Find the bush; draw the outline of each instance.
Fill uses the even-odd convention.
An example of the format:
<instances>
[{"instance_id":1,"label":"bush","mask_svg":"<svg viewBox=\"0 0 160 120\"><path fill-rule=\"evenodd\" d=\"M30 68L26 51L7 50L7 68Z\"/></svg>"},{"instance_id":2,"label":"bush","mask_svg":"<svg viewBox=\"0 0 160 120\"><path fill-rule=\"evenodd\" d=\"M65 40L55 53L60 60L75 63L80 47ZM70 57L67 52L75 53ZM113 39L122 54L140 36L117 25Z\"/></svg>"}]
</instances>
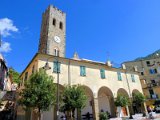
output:
<instances>
[{"instance_id":1,"label":"bush","mask_svg":"<svg viewBox=\"0 0 160 120\"><path fill-rule=\"evenodd\" d=\"M108 116L109 116L107 112L100 112L99 115L100 120L109 120Z\"/></svg>"}]
</instances>

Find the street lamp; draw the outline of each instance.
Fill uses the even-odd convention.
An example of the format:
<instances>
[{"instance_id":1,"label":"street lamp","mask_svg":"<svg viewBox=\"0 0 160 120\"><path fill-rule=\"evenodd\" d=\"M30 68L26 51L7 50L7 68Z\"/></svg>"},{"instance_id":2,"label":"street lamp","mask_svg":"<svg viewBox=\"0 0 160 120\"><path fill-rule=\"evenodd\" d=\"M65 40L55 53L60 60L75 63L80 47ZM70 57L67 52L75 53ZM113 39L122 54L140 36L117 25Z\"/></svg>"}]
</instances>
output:
<instances>
[{"instance_id":1,"label":"street lamp","mask_svg":"<svg viewBox=\"0 0 160 120\"><path fill-rule=\"evenodd\" d=\"M58 59L59 55L59 51L57 51L56 61L57 67L56 74L57 72L57 93L56 94L57 98L56 96L57 100L56 98L57 105L56 108L57 106L56 112L57 110L57 120L59 120L59 71L58 66L59 62ZM48 70L52 69L51 68L49 65L48 60L54 56L50 57L46 60L48 61L46 62L44 67L43 68L43 69Z\"/></svg>"}]
</instances>

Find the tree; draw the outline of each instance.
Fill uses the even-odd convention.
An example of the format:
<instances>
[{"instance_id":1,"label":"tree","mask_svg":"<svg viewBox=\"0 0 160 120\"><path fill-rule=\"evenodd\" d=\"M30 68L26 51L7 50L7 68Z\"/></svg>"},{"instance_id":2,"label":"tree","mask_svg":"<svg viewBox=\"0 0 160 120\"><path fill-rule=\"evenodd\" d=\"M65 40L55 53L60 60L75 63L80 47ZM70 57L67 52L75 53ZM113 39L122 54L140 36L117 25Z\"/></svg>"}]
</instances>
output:
<instances>
[{"instance_id":1,"label":"tree","mask_svg":"<svg viewBox=\"0 0 160 120\"><path fill-rule=\"evenodd\" d=\"M44 70L40 70L40 71L35 73L31 75L28 81L26 81L25 86L25 87L20 94L20 101L19 99L20 104L26 108L30 108L38 110L38 112L39 120L41 119L41 111L45 111L49 109L50 105L53 105L55 102L55 96L56 87L54 83L53 82L53 77L47 75L45 71Z\"/></svg>"},{"instance_id":2,"label":"tree","mask_svg":"<svg viewBox=\"0 0 160 120\"><path fill-rule=\"evenodd\" d=\"M129 103L129 98L126 96L122 94L118 94L117 98L116 99L115 104L117 107L118 118L119 117L123 117L122 111L122 107L126 107Z\"/></svg>"},{"instance_id":3,"label":"tree","mask_svg":"<svg viewBox=\"0 0 160 120\"><path fill-rule=\"evenodd\" d=\"M13 81L14 82L18 84L20 83L20 79L19 78L20 74L15 70L11 67L10 69L9 67L9 76L11 76Z\"/></svg>"},{"instance_id":4,"label":"tree","mask_svg":"<svg viewBox=\"0 0 160 120\"><path fill-rule=\"evenodd\" d=\"M64 90L64 92L62 96L62 104L61 109L64 113L66 111L70 114L66 117L70 117L68 118L71 119L74 117L74 112L76 108L80 111L81 109L85 107L86 103L87 97L85 94L85 92L83 88L79 85L77 86L66 86Z\"/></svg>"},{"instance_id":5,"label":"tree","mask_svg":"<svg viewBox=\"0 0 160 120\"><path fill-rule=\"evenodd\" d=\"M136 92L138 93L133 93L133 102L138 105L144 103L145 99L144 95L142 93Z\"/></svg>"},{"instance_id":6,"label":"tree","mask_svg":"<svg viewBox=\"0 0 160 120\"><path fill-rule=\"evenodd\" d=\"M127 96L119 94L118 95L116 99L115 104L117 106L119 106L124 107L128 105L129 104L129 100Z\"/></svg>"},{"instance_id":7,"label":"tree","mask_svg":"<svg viewBox=\"0 0 160 120\"><path fill-rule=\"evenodd\" d=\"M135 108L133 108L137 110L137 112L141 112L141 107L142 103L146 102L145 101L145 98L143 94L139 92L135 93L133 93L133 104L135 104Z\"/></svg>"}]
</instances>

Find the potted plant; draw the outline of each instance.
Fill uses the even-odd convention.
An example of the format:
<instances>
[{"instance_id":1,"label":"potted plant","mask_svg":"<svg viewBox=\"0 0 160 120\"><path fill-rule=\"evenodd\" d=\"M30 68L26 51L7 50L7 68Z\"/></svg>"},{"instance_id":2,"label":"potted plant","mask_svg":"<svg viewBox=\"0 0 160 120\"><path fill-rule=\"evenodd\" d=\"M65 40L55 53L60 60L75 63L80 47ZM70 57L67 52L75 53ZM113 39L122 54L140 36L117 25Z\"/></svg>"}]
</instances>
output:
<instances>
[{"instance_id":1,"label":"potted plant","mask_svg":"<svg viewBox=\"0 0 160 120\"><path fill-rule=\"evenodd\" d=\"M129 100L127 96L120 94L119 93L115 101L115 105L117 106L117 111L118 117L123 117L122 107L126 107L129 103Z\"/></svg>"},{"instance_id":2,"label":"potted plant","mask_svg":"<svg viewBox=\"0 0 160 120\"><path fill-rule=\"evenodd\" d=\"M108 120L109 119L108 115L109 116L107 112L100 112L99 115L100 120Z\"/></svg>"}]
</instances>

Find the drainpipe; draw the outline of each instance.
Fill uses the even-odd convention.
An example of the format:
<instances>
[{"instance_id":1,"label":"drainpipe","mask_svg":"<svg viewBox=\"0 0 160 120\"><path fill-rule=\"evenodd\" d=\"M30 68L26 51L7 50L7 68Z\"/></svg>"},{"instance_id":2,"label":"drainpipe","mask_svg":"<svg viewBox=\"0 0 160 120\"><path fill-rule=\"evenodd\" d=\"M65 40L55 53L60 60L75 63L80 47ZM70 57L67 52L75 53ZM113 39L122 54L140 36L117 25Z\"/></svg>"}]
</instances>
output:
<instances>
[{"instance_id":1,"label":"drainpipe","mask_svg":"<svg viewBox=\"0 0 160 120\"><path fill-rule=\"evenodd\" d=\"M125 70L125 74L127 82L128 89L129 91L130 99L132 100L132 95L130 89L129 81L127 75L127 70ZM133 113L132 101L131 102L131 106L130 119L133 119L132 115Z\"/></svg>"}]
</instances>

